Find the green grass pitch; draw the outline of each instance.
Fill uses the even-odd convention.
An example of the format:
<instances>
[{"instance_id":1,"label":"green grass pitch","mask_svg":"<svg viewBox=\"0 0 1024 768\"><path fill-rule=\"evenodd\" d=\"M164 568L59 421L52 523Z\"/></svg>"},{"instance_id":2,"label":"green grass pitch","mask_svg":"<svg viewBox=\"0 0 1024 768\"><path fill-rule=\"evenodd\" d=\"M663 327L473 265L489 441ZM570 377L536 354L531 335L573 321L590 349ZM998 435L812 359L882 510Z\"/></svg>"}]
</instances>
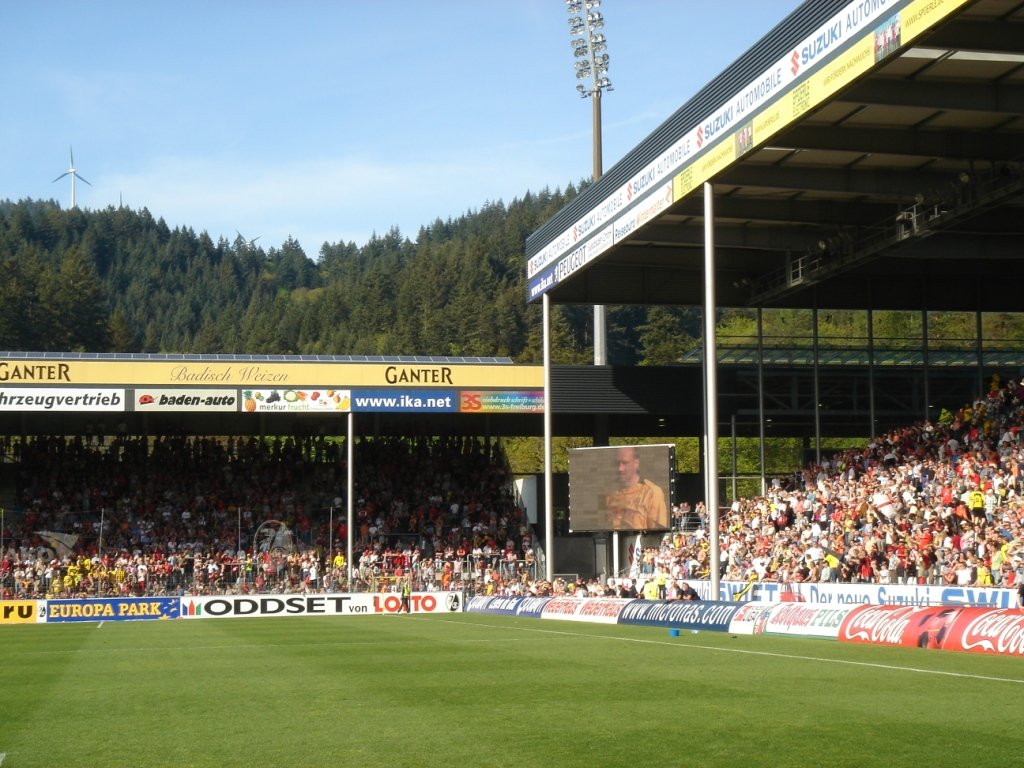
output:
<instances>
[{"instance_id":1,"label":"green grass pitch","mask_svg":"<svg viewBox=\"0 0 1024 768\"><path fill-rule=\"evenodd\" d=\"M0 764L5 768L44 766L376 767L593 766L874 766L1006 768L1024 761L1024 664L1021 659L912 649L857 646L818 640L685 632L673 638L665 628L627 627L471 614L248 619L15 626L0 626Z\"/></svg>"}]
</instances>

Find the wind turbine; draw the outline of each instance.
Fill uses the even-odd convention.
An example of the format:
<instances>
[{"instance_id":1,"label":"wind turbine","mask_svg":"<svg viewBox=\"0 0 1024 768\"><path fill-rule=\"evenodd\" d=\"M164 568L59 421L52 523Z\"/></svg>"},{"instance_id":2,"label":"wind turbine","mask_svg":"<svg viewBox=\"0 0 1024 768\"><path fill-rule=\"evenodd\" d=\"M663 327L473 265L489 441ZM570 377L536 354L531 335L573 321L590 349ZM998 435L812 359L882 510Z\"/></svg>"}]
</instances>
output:
<instances>
[{"instance_id":1,"label":"wind turbine","mask_svg":"<svg viewBox=\"0 0 1024 768\"><path fill-rule=\"evenodd\" d=\"M76 199L76 178L87 184L93 186L86 179L79 174L74 166L73 148L69 148L70 154L70 168L51 182L55 183L66 176L71 176L71 209L77 208Z\"/></svg>"},{"instance_id":2,"label":"wind turbine","mask_svg":"<svg viewBox=\"0 0 1024 768\"><path fill-rule=\"evenodd\" d=\"M236 232L246 246L250 250L254 248L254 243L262 236L258 236L249 240L238 230L236 228Z\"/></svg>"}]
</instances>

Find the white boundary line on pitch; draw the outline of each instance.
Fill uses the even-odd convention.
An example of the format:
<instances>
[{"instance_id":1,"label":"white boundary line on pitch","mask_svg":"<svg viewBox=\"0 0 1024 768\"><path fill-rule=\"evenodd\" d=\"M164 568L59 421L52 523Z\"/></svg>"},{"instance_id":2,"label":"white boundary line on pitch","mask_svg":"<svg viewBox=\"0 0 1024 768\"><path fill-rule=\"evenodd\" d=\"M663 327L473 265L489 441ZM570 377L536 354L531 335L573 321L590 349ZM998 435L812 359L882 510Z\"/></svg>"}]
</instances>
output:
<instances>
[{"instance_id":1,"label":"white boundary line on pitch","mask_svg":"<svg viewBox=\"0 0 1024 768\"><path fill-rule=\"evenodd\" d=\"M1020 684L1024 684L1024 679L998 677L894 665L791 654L784 654L765 651L725 648L695 644L685 644L656 640L569 632L564 630L546 629L528 627L482 624L475 624L472 626L483 626L498 629L514 629L519 631L561 635L574 638L591 638L676 647L691 648L729 653L819 662L934 675L957 678ZM451 619L439 619L444 622Z\"/></svg>"}]
</instances>

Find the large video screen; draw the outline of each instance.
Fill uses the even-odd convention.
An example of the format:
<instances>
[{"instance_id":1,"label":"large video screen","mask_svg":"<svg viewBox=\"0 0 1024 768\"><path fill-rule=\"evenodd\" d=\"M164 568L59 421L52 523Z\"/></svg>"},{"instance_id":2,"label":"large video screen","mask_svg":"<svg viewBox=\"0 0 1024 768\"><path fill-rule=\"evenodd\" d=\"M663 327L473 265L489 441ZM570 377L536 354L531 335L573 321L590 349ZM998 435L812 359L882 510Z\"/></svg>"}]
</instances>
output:
<instances>
[{"instance_id":1,"label":"large video screen","mask_svg":"<svg viewBox=\"0 0 1024 768\"><path fill-rule=\"evenodd\" d=\"M570 526L573 531L656 531L669 529L675 472L674 445L615 446L569 449L569 476Z\"/></svg>"}]
</instances>

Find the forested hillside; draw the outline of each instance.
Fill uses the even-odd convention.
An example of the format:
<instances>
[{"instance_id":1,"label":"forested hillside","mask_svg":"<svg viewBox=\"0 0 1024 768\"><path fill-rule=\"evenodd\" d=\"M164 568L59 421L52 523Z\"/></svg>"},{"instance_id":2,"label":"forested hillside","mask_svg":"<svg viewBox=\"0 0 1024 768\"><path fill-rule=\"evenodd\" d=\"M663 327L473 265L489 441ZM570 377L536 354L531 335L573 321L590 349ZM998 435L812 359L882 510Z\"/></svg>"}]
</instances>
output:
<instances>
[{"instance_id":1,"label":"forested hillside","mask_svg":"<svg viewBox=\"0 0 1024 768\"><path fill-rule=\"evenodd\" d=\"M526 302L524 245L527 237L578 194L571 184L565 191L530 193L509 203L486 203L476 212L421 227L414 240L394 229L365 243L324 243L313 257L294 239L265 251L239 238L214 242L205 232L169 227L145 209L62 210L54 201L0 201L0 349L15 351L60 351L188 353L506 356L521 364L541 362L541 308ZM772 310L762 318L766 345L866 348L870 336L878 348L919 348L924 329L920 312L874 312L870 332L866 311L820 311L816 341L809 310ZM608 307L608 360L614 365L660 365L677 363L698 347L702 324L698 307ZM591 362L592 307L554 305L552 313L553 360L557 363ZM973 313L930 313L927 332L934 347L976 350L978 325ZM1024 339L1022 315L985 314L980 330L986 346L1019 349ZM751 309L723 309L718 321L718 345L756 345L756 321Z\"/></svg>"},{"instance_id":2,"label":"forested hillside","mask_svg":"<svg viewBox=\"0 0 1024 768\"><path fill-rule=\"evenodd\" d=\"M213 241L207 233L168 226L145 209L63 210L53 201L0 201L0 347L5 350L192 353L428 355L509 356L519 363L540 361L541 310L526 303L524 243L527 237L577 194L571 184L565 191L530 193L510 203L487 203L477 212L422 227L413 240L394 229L365 243L325 243L313 257L294 239L265 251L241 239ZM589 361L590 308L554 308L555 358L560 362ZM643 361L643 333L647 312L634 309L612 309L609 330L617 360L627 365ZM678 358L679 325L662 323L650 330L677 338L669 354Z\"/></svg>"}]
</instances>

